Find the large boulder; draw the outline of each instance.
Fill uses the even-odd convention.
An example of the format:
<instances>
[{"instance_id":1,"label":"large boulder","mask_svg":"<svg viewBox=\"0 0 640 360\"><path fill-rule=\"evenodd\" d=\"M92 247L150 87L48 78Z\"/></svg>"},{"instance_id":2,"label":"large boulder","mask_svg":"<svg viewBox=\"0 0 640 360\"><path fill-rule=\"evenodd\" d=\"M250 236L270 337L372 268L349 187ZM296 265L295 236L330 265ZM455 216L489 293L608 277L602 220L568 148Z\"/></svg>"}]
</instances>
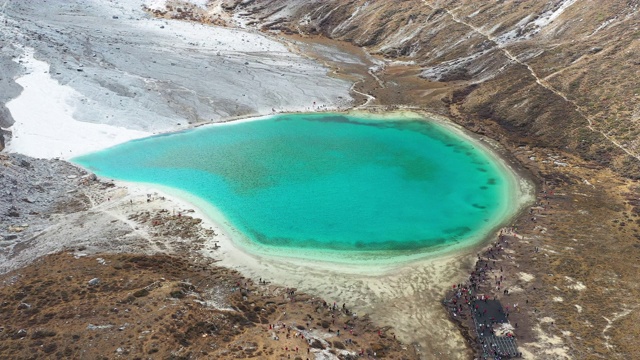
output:
<instances>
[{"instance_id":1,"label":"large boulder","mask_svg":"<svg viewBox=\"0 0 640 360\"><path fill-rule=\"evenodd\" d=\"M2 130L2 128L7 128L13 125L14 121L8 109L4 105L0 104L0 152L5 148L5 130Z\"/></svg>"}]
</instances>

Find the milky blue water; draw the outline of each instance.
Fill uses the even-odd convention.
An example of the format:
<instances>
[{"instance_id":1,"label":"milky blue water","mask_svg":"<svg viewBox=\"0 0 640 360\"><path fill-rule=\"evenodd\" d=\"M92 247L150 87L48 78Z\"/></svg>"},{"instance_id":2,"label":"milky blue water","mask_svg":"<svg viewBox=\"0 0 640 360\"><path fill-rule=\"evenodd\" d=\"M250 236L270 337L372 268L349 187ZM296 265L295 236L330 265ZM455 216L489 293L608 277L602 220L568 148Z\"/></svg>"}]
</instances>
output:
<instances>
[{"instance_id":1,"label":"milky blue water","mask_svg":"<svg viewBox=\"0 0 640 360\"><path fill-rule=\"evenodd\" d=\"M496 225L508 214L510 190L506 171L483 150L438 124L425 120L363 118L326 113L278 115L264 120L222 124L132 141L71 160L105 177L136 182L153 183L182 190L211 204L250 242L273 248L317 249L350 252L398 250L424 251L447 244L460 244Z\"/></svg>"}]
</instances>

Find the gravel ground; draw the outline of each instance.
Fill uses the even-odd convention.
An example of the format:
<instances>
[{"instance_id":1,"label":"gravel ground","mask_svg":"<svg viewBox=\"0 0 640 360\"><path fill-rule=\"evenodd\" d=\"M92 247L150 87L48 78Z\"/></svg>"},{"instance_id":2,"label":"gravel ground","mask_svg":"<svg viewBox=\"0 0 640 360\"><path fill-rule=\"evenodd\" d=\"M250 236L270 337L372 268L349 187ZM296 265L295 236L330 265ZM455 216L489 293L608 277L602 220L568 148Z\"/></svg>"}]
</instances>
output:
<instances>
[{"instance_id":1,"label":"gravel ground","mask_svg":"<svg viewBox=\"0 0 640 360\"><path fill-rule=\"evenodd\" d=\"M87 209L90 204L89 199L83 194L77 191L79 182L90 180L86 172L64 161L35 159L16 154L0 155L0 223L0 272L6 271L12 267L9 260L18 256L27 243L32 243L44 230L56 225L61 213L72 213Z\"/></svg>"}]
</instances>

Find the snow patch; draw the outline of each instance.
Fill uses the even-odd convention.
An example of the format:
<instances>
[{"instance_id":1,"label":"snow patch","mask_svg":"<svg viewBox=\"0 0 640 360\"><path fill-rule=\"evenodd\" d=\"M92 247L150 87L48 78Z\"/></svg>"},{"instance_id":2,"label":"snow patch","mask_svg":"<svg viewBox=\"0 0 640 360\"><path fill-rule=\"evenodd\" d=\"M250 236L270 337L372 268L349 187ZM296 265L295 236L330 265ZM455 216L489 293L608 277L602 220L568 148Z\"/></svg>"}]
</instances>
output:
<instances>
[{"instance_id":1,"label":"snow patch","mask_svg":"<svg viewBox=\"0 0 640 360\"><path fill-rule=\"evenodd\" d=\"M479 14L480 13L482 9L479 9L475 11L467 16L468 18L472 18Z\"/></svg>"},{"instance_id":2,"label":"snow patch","mask_svg":"<svg viewBox=\"0 0 640 360\"><path fill-rule=\"evenodd\" d=\"M23 59L13 59L21 62L26 67L27 73L15 81L23 87L22 93L17 97L6 104L15 121L11 128L12 137L7 146L7 151L20 153L37 158L54 158L59 157L65 159L105 148L134 139L149 136L151 133L104 124L100 124L77 121L73 117L75 108L72 104L82 102L83 96L70 86L62 85L52 78L49 73L49 64L34 58L34 49L25 47Z\"/></svg>"},{"instance_id":3,"label":"snow patch","mask_svg":"<svg viewBox=\"0 0 640 360\"><path fill-rule=\"evenodd\" d=\"M148 0L143 4L149 9L155 11L162 11L166 10L167 0Z\"/></svg>"},{"instance_id":4,"label":"snow patch","mask_svg":"<svg viewBox=\"0 0 640 360\"><path fill-rule=\"evenodd\" d=\"M605 28L615 21L616 19L617 21L617 17L614 17L605 21L594 30L589 36L592 36L601 30Z\"/></svg>"},{"instance_id":5,"label":"snow patch","mask_svg":"<svg viewBox=\"0 0 640 360\"><path fill-rule=\"evenodd\" d=\"M528 282L534 279L534 276L528 273L523 272L519 272L518 275L519 278L523 281Z\"/></svg>"},{"instance_id":6,"label":"snow patch","mask_svg":"<svg viewBox=\"0 0 640 360\"><path fill-rule=\"evenodd\" d=\"M437 65L423 70L420 76L428 79L434 81L439 81L443 79L447 75L451 73L456 71L457 69L461 69L466 71L470 69L470 64L476 60L489 52L491 50L487 50L479 52L470 55L466 57L462 57L447 61L441 63Z\"/></svg>"},{"instance_id":7,"label":"snow patch","mask_svg":"<svg viewBox=\"0 0 640 360\"><path fill-rule=\"evenodd\" d=\"M570 283L567 287L570 289L572 289L578 291L582 291L586 289L586 285L585 285L581 282L574 279L568 276L565 276L565 279Z\"/></svg>"},{"instance_id":8,"label":"snow patch","mask_svg":"<svg viewBox=\"0 0 640 360\"><path fill-rule=\"evenodd\" d=\"M539 15L535 20L531 21L533 14L528 15L522 19L514 26L512 30L495 37L494 41L500 46L502 46L517 41L526 40L531 38L537 34L564 13L573 4L578 0L562 0L552 8Z\"/></svg>"},{"instance_id":9,"label":"snow patch","mask_svg":"<svg viewBox=\"0 0 640 360\"><path fill-rule=\"evenodd\" d=\"M147 8L153 11L167 11L167 6L168 0L146 0L143 5ZM182 3L190 4L202 8L206 8L209 0L181 0Z\"/></svg>"},{"instance_id":10,"label":"snow patch","mask_svg":"<svg viewBox=\"0 0 640 360\"><path fill-rule=\"evenodd\" d=\"M544 317L540 319L540 322L543 323L553 323L554 321L554 319L550 317Z\"/></svg>"},{"instance_id":11,"label":"snow patch","mask_svg":"<svg viewBox=\"0 0 640 360\"><path fill-rule=\"evenodd\" d=\"M532 23L541 29L545 27L556 19L568 8L578 0L564 0L558 8L554 11L548 11L540 15L541 16Z\"/></svg>"}]
</instances>

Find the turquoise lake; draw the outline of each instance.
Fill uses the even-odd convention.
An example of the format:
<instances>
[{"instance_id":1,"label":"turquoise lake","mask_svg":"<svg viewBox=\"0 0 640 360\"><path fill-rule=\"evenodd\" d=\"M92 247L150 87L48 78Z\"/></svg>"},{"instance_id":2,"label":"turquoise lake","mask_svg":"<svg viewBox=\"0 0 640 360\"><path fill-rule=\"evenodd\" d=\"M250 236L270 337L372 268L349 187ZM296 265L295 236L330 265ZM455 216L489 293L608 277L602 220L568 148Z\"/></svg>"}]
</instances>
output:
<instances>
[{"instance_id":1,"label":"turquoise lake","mask_svg":"<svg viewBox=\"0 0 640 360\"><path fill-rule=\"evenodd\" d=\"M135 182L151 183L184 191L215 207L224 218L251 243L267 248L352 252L388 251L417 252L477 240L479 234L484 235L510 215L511 176L485 149L438 123L424 119L380 118L321 113L278 115L255 121L229 122L131 141L105 150L71 160L103 177Z\"/></svg>"}]
</instances>

